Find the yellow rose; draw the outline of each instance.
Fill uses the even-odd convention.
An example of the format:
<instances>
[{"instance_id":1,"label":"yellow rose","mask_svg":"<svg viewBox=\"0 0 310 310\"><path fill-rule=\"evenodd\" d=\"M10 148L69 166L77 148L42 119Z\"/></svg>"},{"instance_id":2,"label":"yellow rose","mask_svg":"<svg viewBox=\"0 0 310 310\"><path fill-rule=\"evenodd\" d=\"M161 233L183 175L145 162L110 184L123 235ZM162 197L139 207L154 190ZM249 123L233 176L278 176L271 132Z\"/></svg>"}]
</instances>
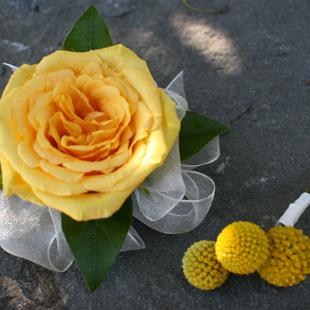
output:
<instances>
[{"instance_id":1,"label":"yellow rose","mask_svg":"<svg viewBox=\"0 0 310 310\"><path fill-rule=\"evenodd\" d=\"M37 65L23 65L13 74L4 91L0 103L0 157L2 169L4 194L8 196L14 194L27 201L57 209L80 221L109 217L118 210L136 187L155 169L162 165L177 137L180 129L180 123L177 117L175 103L156 85L145 62L122 44L109 47L82 53L58 51L46 57Z\"/></svg>"}]
</instances>

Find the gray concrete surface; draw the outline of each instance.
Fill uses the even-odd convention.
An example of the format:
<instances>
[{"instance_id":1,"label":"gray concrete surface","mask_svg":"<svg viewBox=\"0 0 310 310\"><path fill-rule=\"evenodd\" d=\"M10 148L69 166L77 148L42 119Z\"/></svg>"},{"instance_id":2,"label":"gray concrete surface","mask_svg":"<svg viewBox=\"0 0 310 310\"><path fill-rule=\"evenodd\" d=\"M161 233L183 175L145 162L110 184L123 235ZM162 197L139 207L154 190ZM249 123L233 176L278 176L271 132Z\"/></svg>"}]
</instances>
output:
<instances>
[{"instance_id":1,"label":"gray concrete surface","mask_svg":"<svg viewBox=\"0 0 310 310\"><path fill-rule=\"evenodd\" d=\"M306 0L295 1L287 0L247 0L210 2L216 5L229 4L229 11L222 15L208 15L191 12L182 6L178 0L138 1L120 1L122 6L118 7L110 1L56 0L52 1L0 0L0 60L17 65L36 62L44 55L57 49L70 25L90 3L95 3L100 11L105 13L115 42L123 42L147 60L154 75L160 85L165 86L180 70L184 68L186 89L192 109L231 125L233 131L221 139L222 156L217 162L204 169L216 182L217 190L214 204L206 220L194 232L175 236L160 234L139 223L134 225L147 244L147 250L122 254L108 280L94 295L88 294L76 266L63 274L55 274L0 250L0 309L177 309L310 309L310 279L295 287L282 289L270 286L254 275L244 277L232 276L222 288L211 292L202 292L188 285L184 279L180 267L182 254L191 243L201 239L213 239L226 224L235 220L247 220L255 222L266 228L271 227L289 203L310 186L310 85L310 2ZM310 234L309 210L297 226ZM4 86L9 76L9 70L0 67L0 89ZM219 173L218 166L226 165L223 173ZM202 5L207 2L194 0L192 2Z\"/></svg>"}]
</instances>

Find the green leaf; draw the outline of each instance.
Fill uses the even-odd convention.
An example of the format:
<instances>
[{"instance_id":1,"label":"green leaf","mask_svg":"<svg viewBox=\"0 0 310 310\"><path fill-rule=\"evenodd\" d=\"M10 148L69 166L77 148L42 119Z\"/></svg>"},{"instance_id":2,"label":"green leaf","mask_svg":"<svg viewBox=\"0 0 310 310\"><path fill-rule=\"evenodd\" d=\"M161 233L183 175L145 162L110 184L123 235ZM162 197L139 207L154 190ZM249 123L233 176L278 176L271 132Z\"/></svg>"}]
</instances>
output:
<instances>
[{"instance_id":1,"label":"green leaf","mask_svg":"<svg viewBox=\"0 0 310 310\"><path fill-rule=\"evenodd\" d=\"M62 213L62 226L64 234L80 270L85 279L90 291L93 292L104 280L107 276L116 260L121 249L132 221L132 208L131 199L129 198L120 210L111 217L106 219L94 220L83 222L78 222L67 216Z\"/></svg>"},{"instance_id":2,"label":"green leaf","mask_svg":"<svg viewBox=\"0 0 310 310\"><path fill-rule=\"evenodd\" d=\"M84 52L89 50L102 48L110 46L113 44L109 33L109 30L103 19L101 15L95 7L92 6L87 9L74 25L70 32L67 36L63 44L63 49L69 51Z\"/></svg>"},{"instance_id":3,"label":"green leaf","mask_svg":"<svg viewBox=\"0 0 310 310\"><path fill-rule=\"evenodd\" d=\"M181 161L186 160L194 155L215 137L230 130L227 127L220 123L196 113L188 111L183 119L181 124L181 128L179 138Z\"/></svg>"}]
</instances>

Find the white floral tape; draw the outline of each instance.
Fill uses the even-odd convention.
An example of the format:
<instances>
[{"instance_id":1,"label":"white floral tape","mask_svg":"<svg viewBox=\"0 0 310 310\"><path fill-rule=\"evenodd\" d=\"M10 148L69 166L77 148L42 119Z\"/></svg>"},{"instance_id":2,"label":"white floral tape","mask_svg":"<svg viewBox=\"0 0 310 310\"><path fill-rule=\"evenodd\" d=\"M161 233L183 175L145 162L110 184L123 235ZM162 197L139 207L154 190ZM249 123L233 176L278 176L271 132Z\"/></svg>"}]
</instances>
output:
<instances>
[{"instance_id":1,"label":"white floral tape","mask_svg":"<svg viewBox=\"0 0 310 310\"><path fill-rule=\"evenodd\" d=\"M301 216L310 204L310 194L305 192L306 193L301 194L299 198L293 203L292 202L284 213L279 219L277 224L281 224L285 226L294 226L297 222Z\"/></svg>"},{"instance_id":2,"label":"white floral tape","mask_svg":"<svg viewBox=\"0 0 310 310\"><path fill-rule=\"evenodd\" d=\"M158 231L169 234L185 233L194 229L204 220L211 206L215 191L215 185L212 179L202 173L191 170L199 166L211 163L219 157L219 139L217 138L212 141L196 155L181 165L179 145L177 140L164 165L151 174L140 187L135 190L133 197L133 213L135 217L150 227ZM53 271L62 272L68 269L74 260L62 231L60 213L52 209L39 207L14 196L6 199L0 191L0 246L9 253L24 258L49 269ZM166 92L176 103L178 117L182 119L188 109L188 104L185 98L183 83L183 72L180 72L167 87ZM121 251L136 250L145 248L144 242L131 226ZM14 71L17 67L5 64Z\"/></svg>"}]
</instances>

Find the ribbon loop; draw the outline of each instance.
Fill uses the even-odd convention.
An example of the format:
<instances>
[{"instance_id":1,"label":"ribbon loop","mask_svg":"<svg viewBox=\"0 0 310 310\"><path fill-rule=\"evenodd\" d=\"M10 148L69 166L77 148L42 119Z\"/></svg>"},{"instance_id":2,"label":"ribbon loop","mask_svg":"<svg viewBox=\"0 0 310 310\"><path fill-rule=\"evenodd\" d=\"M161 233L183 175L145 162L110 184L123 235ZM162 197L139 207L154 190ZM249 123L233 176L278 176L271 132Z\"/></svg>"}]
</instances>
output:
<instances>
[{"instance_id":1,"label":"ribbon loop","mask_svg":"<svg viewBox=\"0 0 310 310\"><path fill-rule=\"evenodd\" d=\"M199 225L203 221L211 206L214 197L215 189L215 185L211 178L199 172L184 170L182 174L186 189L185 194L178 204L175 204L173 208L168 211L166 215L157 220L152 221L145 217L141 212L141 205L139 208L137 202L134 198L134 216L142 222L153 229L166 234L177 234L189 232Z\"/></svg>"},{"instance_id":2,"label":"ribbon loop","mask_svg":"<svg viewBox=\"0 0 310 310\"><path fill-rule=\"evenodd\" d=\"M13 196L7 199L1 192L0 201L0 244L2 248L13 255L27 259L33 262L53 271L61 272L67 270L72 264L73 258L61 229L60 218L59 212L55 211L51 211L47 208L37 206L22 200L18 196Z\"/></svg>"},{"instance_id":3,"label":"ribbon loop","mask_svg":"<svg viewBox=\"0 0 310 310\"><path fill-rule=\"evenodd\" d=\"M72 264L74 259L62 230L61 223L61 214L56 210L35 205L25 201L16 196L6 198L1 191L0 198L0 246L6 251L16 256L24 258L55 272L65 272ZM145 248L145 244L132 226L130 228L121 251L136 250Z\"/></svg>"}]
</instances>

